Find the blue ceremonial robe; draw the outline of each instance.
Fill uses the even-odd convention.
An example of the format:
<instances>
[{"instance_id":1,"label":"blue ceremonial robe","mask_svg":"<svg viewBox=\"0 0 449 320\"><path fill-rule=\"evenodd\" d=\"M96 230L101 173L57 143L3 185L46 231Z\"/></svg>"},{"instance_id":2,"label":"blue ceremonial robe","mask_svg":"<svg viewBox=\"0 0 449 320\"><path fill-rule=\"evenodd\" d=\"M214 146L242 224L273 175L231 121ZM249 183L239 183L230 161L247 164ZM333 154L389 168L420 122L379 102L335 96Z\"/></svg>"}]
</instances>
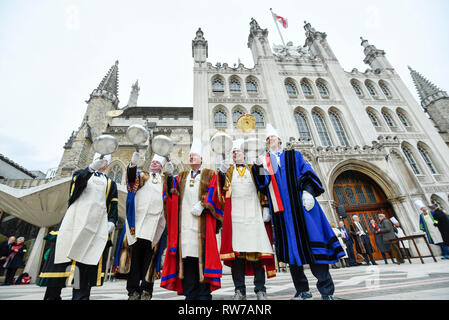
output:
<instances>
[{"instance_id":1,"label":"blue ceremonial robe","mask_svg":"<svg viewBox=\"0 0 449 320\"><path fill-rule=\"evenodd\" d=\"M345 254L326 217L319 204L316 200L314 206L310 211L306 211L302 204L302 193L306 190L316 197L324 192L321 182L309 164L305 161L299 151L291 150L280 153L280 168L277 162L276 156L271 153L270 158L281 197L284 211L274 213L271 196L268 187L271 181L271 176L260 166L253 166L253 172L258 189L268 196L274 229L276 253L279 261L300 266L306 264L332 264L338 262L340 257L344 256Z\"/></svg>"}]
</instances>

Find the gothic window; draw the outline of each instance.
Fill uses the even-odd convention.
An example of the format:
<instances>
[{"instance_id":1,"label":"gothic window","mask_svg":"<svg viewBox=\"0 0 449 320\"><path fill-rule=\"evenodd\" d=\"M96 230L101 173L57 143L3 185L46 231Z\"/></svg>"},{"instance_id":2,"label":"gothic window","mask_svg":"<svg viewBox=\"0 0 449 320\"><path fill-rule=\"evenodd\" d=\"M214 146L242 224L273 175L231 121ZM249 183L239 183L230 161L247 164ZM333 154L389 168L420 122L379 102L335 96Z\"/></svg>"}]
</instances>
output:
<instances>
[{"instance_id":1,"label":"gothic window","mask_svg":"<svg viewBox=\"0 0 449 320\"><path fill-rule=\"evenodd\" d=\"M319 92L321 96L329 96L329 93L327 87L321 82L317 82L316 84Z\"/></svg>"},{"instance_id":2,"label":"gothic window","mask_svg":"<svg viewBox=\"0 0 449 320\"><path fill-rule=\"evenodd\" d=\"M256 81L251 79L246 81L246 89L248 93L252 94L256 94L258 92L257 85Z\"/></svg>"},{"instance_id":3,"label":"gothic window","mask_svg":"<svg viewBox=\"0 0 449 320\"><path fill-rule=\"evenodd\" d=\"M356 185L355 188L356 194L360 204L366 204L367 202L367 201L363 192L362 187L361 185Z\"/></svg>"},{"instance_id":4,"label":"gothic window","mask_svg":"<svg viewBox=\"0 0 449 320\"><path fill-rule=\"evenodd\" d=\"M403 146L402 149L403 152L412 169L415 174L420 174L420 172L417 164L411 152L408 147Z\"/></svg>"},{"instance_id":5,"label":"gothic window","mask_svg":"<svg viewBox=\"0 0 449 320\"><path fill-rule=\"evenodd\" d=\"M234 127L236 127L237 121L239 118L239 117L243 115L243 112L239 110L235 110L233 113L233 123Z\"/></svg>"},{"instance_id":6,"label":"gothic window","mask_svg":"<svg viewBox=\"0 0 449 320\"><path fill-rule=\"evenodd\" d=\"M379 85L382 91L385 95L387 98L391 98L391 93L389 89L386 85L387 84L381 83Z\"/></svg>"},{"instance_id":7,"label":"gothic window","mask_svg":"<svg viewBox=\"0 0 449 320\"><path fill-rule=\"evenodd\" d=\"M256 120L256 127L263 127L265 126L264 117L261 111L257 110L253 110L251 114Z\"/></svg>"},{"instance_id":8,"label":"gothic window","mask_svg":"<svg viewBox=\"0 0 449 320\"><path fill-rule=\"evenodd\" d=\"M222 79L218 77L214 79L212 83L212 91L215 92L224 92L224 83Z\"/></svg>"},{"instance_id":9,"label":"gothic window","mask_svg":"<svg viewBox=\"0 0 449 320\"><path fill-rule=\"evenodd\" d=\"M238 79L234 78L233 77L230 81L230 92L235 94L240 93L241 93L241 88L240 81Z\"/></svg>"},{"instance_id":10,"label":"gothic window","mask_svg":"<svg viewBox=\"0 0 449 320\"><path fill-rule=\"evenodd\" d=\"M299 112L295 112L294 114L300 135L300 138L306 141L310 141L311 139L310 131L305 117L303 113Z\"/></svg>"},{"instance_id":11,"label":"gothic window","mask_svg":"<svg viewBox=\"0 0 449 320\"><path fill-rule=\"evenodd\" d=\"M305 96L312 96L313 94L312 90L308 83L304 81L302 82L301 83L301 87L303 92Z\"/></svg>"},{"instance_id":12,"label":"gothic window","mask_svg":"<svg viewBox=\"0 0 449 320\"><path fill-rule=\"evenodd\" d=\"M350 205L357 205L357 200L353 191L352 187L348 186L346 186L344 187L346 195L349 201Z\"/></svg>"},{"instance_id":13,"label":"gothic window","mask_svg":"<svg viewBox=\"0 0 449 320\"><path fill-rule=\"evenodd\" d=\"M426 164L432 173L433 174L437 174L437 172L433 163L429 155L425 149L419 146L418 145L418 150L420 153Z\"/></svg>"},{"instance_id":14,"label":"gothic window","mask_svg":"<svg viewBox=\"0 0 449 320\"><path fill-rule=\"evenodd\" d=\"M316 112L313 112L312 115L313 119L319 135L321 142L323 146L330 146L331 144L331 140L330 140L326 126L320 114Z\"/></svg>"},{"instance_id":15,"label":"gothic window","mask_svg":"<svg viewBox=\"0 0 449 320\"><path fill-rule=\"evenodd\" d=\"M403 113L399 112L397 112L398 117L403 125L406 127L410 127L410 125L407 118L406 117Z\"/></svg>"},{"instance_id":16,"label":"gothic window","mask_svg":"<svg viewBox=\"0 0 449 320\"><path fill-rule=\"evenodd\" d=\"M367 83L366 86L371 96L375 96L377 95L376 91L374 87L371 83Z\"/></svg>"},{"instance_id":17,"label":"gothic window","mask_svg":"<svg viewBox=\"0 0 449 320\"><path fill-rule=\"evenodd\" d=\"M215 112L214 117L214 121L215 127L226 127L227 125L227 117L225 112L221 110L219 110Z\"/></svg>"},{"instance_id":18,"label":"gothic window","mask_svg":"<svg viewBox=\"0 0 449 320\"><path fill-rule=\"evenodd\" d=\"M119 165L117 163L112 169L109 174L110 178L115 182L118 184L121 184L123 173L123 172Z\"/></svg>"},{"instance_id":19,"label":"gothic window","mask_svg":"<svg viewBox=\"0 0 449 320\"><path fill-rule=\"evenodd\" d=\"M342 205L346 205L347 203L344 193L343 188L339 186L337 187L335 187L334 190L339 204Z\"/></svg>"},{"instance_id":20,"label":"gothic window","mask_svg":"<svg viewBox=\"0 0 449 320\"><path fill-rule=\"evenodd\" d=\"M387 112L383 111L382 114L385 120L388 125L388 126L393 127L395 126L395 124L393 120L389 114Z\"/></svg>"},{"instance_id":21,"label":"gothic window","mask_svg":"<svg viewBox=\"0 0 449 320\"><path fill-rule=\"evenodd\" d=\"M288 95L293 97L296 96L297 96L297 91L296 86L292 83L288 81L286 82L285 83L285 87Z\"/></svg>"},{"instance_id":22,"label":"gothic window","mask_svg":"<svg viewBox=\"0 0 449 320\"><path fill-rule=\"evenodd\" d=\"M375 127L379 127L380 126L377 118L372 112L368 111L367 112L367 113L372 123Z\"/></svg>"},{"instance_id":23,"label":"gothic window","mask_svg":"<svg viewBox=\"0 0 449 320\"><path fill-rule=\"evenodd\" d=\"M377 200L371 185L364 185L365 190L367 195L370 202L371 203L377 203Z\"/></svg>"},{"instance_id":24,"label":"gothic window","mask_svg":"<svg viewBox=\"0 0 449 320\"><path fill-rule=\"evenodd\" d=\"M353 88L355 92L358 96L362 96L363 94L361 89L359 85L353 82L351 83Z\"/></svg>"},{"instance_id":25,"label":"gothic window","mask_svg":"<svg viewBox=\"0 0 449 320\"><path fill-rule=\"evenodd\" d=\"M329 112L330 118L335 130L341 145L344 146L349 146L349 144L345 131L341 122L340 119L337 114L333 112Z\"/></svg>"}]
</instances>

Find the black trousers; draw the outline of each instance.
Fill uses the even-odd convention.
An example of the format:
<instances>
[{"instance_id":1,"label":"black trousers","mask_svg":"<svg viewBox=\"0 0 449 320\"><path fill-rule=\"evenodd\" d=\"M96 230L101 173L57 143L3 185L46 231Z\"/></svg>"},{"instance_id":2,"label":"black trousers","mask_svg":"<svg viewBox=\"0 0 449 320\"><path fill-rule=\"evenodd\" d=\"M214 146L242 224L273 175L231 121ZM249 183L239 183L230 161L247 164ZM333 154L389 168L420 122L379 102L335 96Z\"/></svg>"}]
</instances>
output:
<instances>
[{"instance_id":1,"label":"black trousers","mask_svg":"<svg viewBox=\"0 0 449 320\"><path fill-rule=\"evenodd\" d=\"M236 291L238 290L244 295L246 295L245 276L245 267L246 259L237 258L233 260L232 269L232 277ZM265 273L260 261L249 262L253 264L254 273L254 286L255 284L254 292L256 293L260 291L266 292L265 281Z\"/></svg>"},{"instance_id":2,"label":"black trousers","mask_svg":"<svg viewBox=\"0 0 449 320\"><path fill-rule=\"evenodd\" d=\"M210 286L208 282L200 283L199 278L199 271L198 258L191 257L187 257L183 260L184 272L184 279L182 279L182 283L183 293L187 300L212 300L212 296L210 292Z\"/></svg>"},{"instance_id":3,"label":"black trousers","mask_svg":"<svg viewBox=\"0 0 449 320\"><path fill-rule=\"evenodd\" d=\"M372 255L372 247L369 236L367 235L361 235L361 239L363 244L365 248L366 253L362 254L366 263L369 264L370 260L374 265L375 261Z\"/></svg>"},{"instance_id":4,"label":"black trousers","mask_svg":"<svg viewBox=\"0 0 449 320\"><path fill-rule=\"evenodd\" d=\"M130 271L127 280L127 287L128 295L131 295L135 292L142 293L142 291L146 291L152 294L153 290L154 282L147 282L145 279L150 263L154 253L152 247L152 242L148 240L138 238L136 242L131 246L131 260Z\"/></svg>"},{"instance_id":5,"label":"black trousers","mask_svg":"<svg viewBox=\"0 0 449 320\"><path fill-rule=\"evenodd\" d=\"M329 265L325 264L310 264L310 266L312 273L318 280L317 284L317 288L321 295L325 297L333 295L335 289L333 281L329 271ZM309 287L308 280L304 272L304 266L290 265L290 271L293 282L297 293L305 292L310 290Z\"/></svg>"},{"instance_id":6,"label":"black trousers","mask_svg":"<svg viewBox=\"0 0 449 320\"><path fill-rule=\"evenodd\" d=\"M358 265L357 264L357 262L355 256L352 242L347 241L345 242L346 246L346 249L348 256L349 265L352 266Z\"/></svg>"},{"instance_id":7,"label":"black trousers","mask_svg":"<svg viewBox=\"0 0 449 320\"><path fill-rule=\"evenodd\" d=\"M17 270L17 268L7 268L6 270L5 279L4 283L8 285L13 285L14 277Z\"/></svg>"}]
</instances>

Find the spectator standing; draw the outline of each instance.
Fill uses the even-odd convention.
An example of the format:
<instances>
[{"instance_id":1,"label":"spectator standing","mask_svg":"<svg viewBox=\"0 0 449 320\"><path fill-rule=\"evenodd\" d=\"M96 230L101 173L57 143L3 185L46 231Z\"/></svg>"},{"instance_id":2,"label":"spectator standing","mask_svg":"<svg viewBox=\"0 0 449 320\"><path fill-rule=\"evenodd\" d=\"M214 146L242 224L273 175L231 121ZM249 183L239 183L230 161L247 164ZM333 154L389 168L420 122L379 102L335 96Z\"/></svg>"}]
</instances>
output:
<instances>
[{"instance_id":1,"label":"spectator standing","mask_svg":"<svg viewBox=\"0 0 449 320\"><path fill-rule=\"evenodd\" d=\"M23 258L27 250L23 237L18 237L16 243L11 248L11 252L8 256L4 266L7 269L5 279L4 285L12 285L14 278L17 269L22 268L24 264Z\"/></svg>"},{"instance_id":2,"label":"spectator standing","mask_svg":"<svg viewBox=\"0 0 449 320\"><path fill-rule=\"evenodd\" d=\"M14 244L15 244L16 240L17 239L13 236L10 236L8 240L0 243L0 276L4 274L4 272L5 268L3 266L5 263L8 256L11 252L11 249Z\"/></svg>"},{"instance_id":3,"label":"spectator standing","mask_svg":"<svg viewBox=\"0 0 449 320\"><path fill-rule=\"evenodd\" d=\"M449 259L449 220L448 216L444 213L444 211L439 208L436 208L433 204L429 204L428 206L434 219L437 223L436 222L436 226L439 230L440 231L443 242L439 244L442 249L443 253L443 258L441 259Z\"/></svg>"},{"instance_id":4,"label":"spectator standing","mask_svg":"<svg viewBox=\"0 0 449 320\"><path fill-rule=\"evenodd\" d=\"M385 264L388 264L386 253L389 253L393 263L395 263L391 254L391 252L389 246L384 244L383 235L379 232L380 228L373 218L370 221L370 230L375 236L375 242L376 246L380 252L385 262Z\"/></svg>"}]
</instances>

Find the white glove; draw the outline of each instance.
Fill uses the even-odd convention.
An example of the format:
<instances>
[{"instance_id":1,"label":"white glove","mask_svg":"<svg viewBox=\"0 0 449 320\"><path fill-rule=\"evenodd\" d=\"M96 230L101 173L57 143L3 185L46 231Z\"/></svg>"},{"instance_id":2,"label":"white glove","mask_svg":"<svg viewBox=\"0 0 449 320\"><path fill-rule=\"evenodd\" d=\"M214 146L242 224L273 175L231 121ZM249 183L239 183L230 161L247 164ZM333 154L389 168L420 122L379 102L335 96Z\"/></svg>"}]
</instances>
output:
<instances>
[{"instance_id":1,"label":"white glove","mask_svg":"<svg viewBox=\"0 0 449 320\"><path fill-rule=\"evenodd\" d=\"M223 161L219 169L222 173L226 173L230 166L228 162L227 161Z\"/></svg>"},{"instance_id":2,"label":"white glove","mask_svg":"<svg viewBox=\"0 0 449 320\"><path fill-rule=\"evenodd\" d=\"M174 166L172 162L167 162L164 167L164 171L169 175L173 175L174 170Z\"/></svg>"},{"instance_id":3,"label":"white glove","mask_svg":"<svg viewBox=\"0 0 449 320\"><path fill-rule=\"evenodd\" d=\"M98 160L94 160L89 166L89 169L92 171L96 171L104 166L106 161L105 159L96 159Z\"/></svg>"},{"instance_id":4,"label":"white glove","mask_svg":"<svg viewBox=\"0 0 449 320\"><path fill-rule=\"evenodd\" d=\"M113 232L115 228L115 224L113 222L109 221L108 224L108 233L109 235Z\"/></svg>"},{"instance_id":5,"label":"white glove","mask_svg":"<svg viewBox=\"0 0 449 320\"><path fill-rule=\"evenodd\" d=\"M314 207L315 201L314 197L307 191L305 189L303 192L302 200L304 208L308 211L309 211Z\"/></svg>"},{"instance_id":6,"label":"white glove","mask_svg":"<svg viewBox=\"0 0 449 320\"><path fill-rule=\"evenodd\" d=\"M193 213L191 214L195 216L199 216L201 215L204 208L203 207L201 204L201 201L198 201L193 207L191 213Z\"/></svg>"},{"instance_id":7,"label":"white glove","mask_svg":"<svg viewBox=\"0 0 449 320\"><path fill-rule=\"evenodd\" d=\"M265 222L269 222L271 219L270 209L268 207L264 207L263 210L263 221Z\"/></svg>"},{"instance_id":8,"label":"white glove","mask_svg":"<svg viewBox=\"0 0 449 320\"><path fill-rule=\"evenodd\" d=\"M255 159L254 164L259 166L263 164L264 155L261 155L259 156Z\"/></svg>"},{"instance_id":9,"label":"white glove","mask_svg":"<svg viewBox=\"0 0 449 320\"><path fill-rule=\"evenodd\" d=\"M140 155L139 152L135 152L137 151L133 152L133 154L130 162L130 166L133 167L137 165L140 159Z\"/></svg>"}]
</instances>

